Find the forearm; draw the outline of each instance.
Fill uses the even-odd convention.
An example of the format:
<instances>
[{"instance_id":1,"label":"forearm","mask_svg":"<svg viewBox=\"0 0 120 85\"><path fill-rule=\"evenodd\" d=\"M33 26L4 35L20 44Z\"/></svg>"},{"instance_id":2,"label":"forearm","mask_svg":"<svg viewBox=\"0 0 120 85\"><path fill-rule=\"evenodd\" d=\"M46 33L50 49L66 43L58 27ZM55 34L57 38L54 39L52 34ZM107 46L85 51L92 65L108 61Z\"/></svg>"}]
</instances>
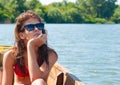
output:
<instances>
[{"instance_id":1,"label":"forearm","mask_svg":"<svg viewBox=\"0 0 120 85\"><path fill-rule=\"evenodd\" d=\"M40 47L42 45L46 42L47 36L44 34L43 34L39 35L39 36L28 41L27 44L28 59L28 67L31 81L35 81L33 80L40 78L45 79L46 78L46 74L48 74L48 72L44 71L40 68L39 67L38 63L37 62L37 56L38 58L37 52L38 48L35 47Z\"/></svg>"},{"instance_id":2,"label":"forearm","mask_svg":"<svg viewBox=\"0 0 120 85\"><path fill-rule=\"evenodd\" d=\"M35 53L34 47L30 44L29 43L27 47L28 55L28 65L29 73L31 81L34 81L36 79L41 78L41 72L37 63L37 57L36 59L37 55Z\"/></svg>"}]
</instances>

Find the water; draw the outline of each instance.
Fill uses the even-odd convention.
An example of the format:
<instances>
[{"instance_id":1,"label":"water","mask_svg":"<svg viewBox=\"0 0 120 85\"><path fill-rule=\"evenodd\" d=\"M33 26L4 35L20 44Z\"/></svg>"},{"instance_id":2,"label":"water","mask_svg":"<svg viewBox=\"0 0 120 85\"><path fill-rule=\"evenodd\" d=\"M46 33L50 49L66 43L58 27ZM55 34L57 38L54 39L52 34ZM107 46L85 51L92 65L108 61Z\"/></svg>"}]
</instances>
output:
<instances>
[{"instance_id":1,"label":"water","mask_svg":"<svg viewBox=\"0 0 120 85\"><path fill-rule=\"evenodd\" d=\"M46 24L46 28L48 31L48 45L53 48L55 49L59 56L58 62L67 68L83 82L87 85L120 85L120 40L120 26L118 25L103 25L95 24L97 25L89 24ZM12 45L14 44L13 40L14 40L13 34L13 30L14 24L0 24L0 44L7 45Z\"/></svg>"}]
</instances>

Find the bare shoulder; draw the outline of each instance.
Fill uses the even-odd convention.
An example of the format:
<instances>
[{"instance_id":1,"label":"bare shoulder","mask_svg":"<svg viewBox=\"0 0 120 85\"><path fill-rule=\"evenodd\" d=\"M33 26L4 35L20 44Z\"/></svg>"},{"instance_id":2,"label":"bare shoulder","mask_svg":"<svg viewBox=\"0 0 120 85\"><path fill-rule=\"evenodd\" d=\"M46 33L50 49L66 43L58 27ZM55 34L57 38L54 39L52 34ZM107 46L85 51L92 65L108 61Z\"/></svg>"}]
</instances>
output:
<instances>
[{"instance_id":1,"label":"bare shoulder","mask_svg":"<svg viewBox=\"0 0 120 85\"><path fill-rule=\"evenodd\" d=\"M3 60L3 66L6 65L13 65L14 63L15 58L13 54L13 50L11 49L12 50L8 50L8 51L4 53Z\"/></svg>"},{"instance_id":2,"label":"bare shoulder","mask_svg":"<svg viewBox=\"0 0 120 85\"><path fill-rule=\"evenodd\" d=\"M52 49L49 49L48 53L49 57L49 63L53 65L56 61L57 61L58 57L57 53Z\"/></svg>"}]
</instances>

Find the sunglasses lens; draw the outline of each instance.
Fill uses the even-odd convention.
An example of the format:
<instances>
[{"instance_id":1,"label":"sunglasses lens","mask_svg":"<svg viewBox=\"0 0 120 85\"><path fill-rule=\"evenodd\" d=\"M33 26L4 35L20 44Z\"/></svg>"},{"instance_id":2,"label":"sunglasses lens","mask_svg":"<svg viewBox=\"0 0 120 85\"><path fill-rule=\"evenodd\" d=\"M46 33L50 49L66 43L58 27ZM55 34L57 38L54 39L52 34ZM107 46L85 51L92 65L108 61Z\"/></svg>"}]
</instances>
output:
<instances>
[{"instance_id":1,"label":"sunglasses lens","mask_svg":"<svg viewBox=\"0 0 120 85\"><path fill-rule=\"evenodd\" d=\"M26 25L24 26L26 30L27 29L29 31L33 31L36 26L39 30L43 30L44 28L44 24L43 23L39 23L37 24L32 24Z\"/></svg>"},{"instance_id":2,"label":"sunglasses lens","mask_svg":"<svg viewBox=\"0 0 120 85\"><path fill-rule=\"evenodd\" d=\"M30 31L34 30L34 25L30 24L28 25L26 25L25 28L29 31Z\"/></svg>"},{"instance_id":3,"label":"sunglasses lens","mask_svg":"<svg viewBox=\"0 0 120 85\"><path fill-rule=\"evenodd\" d=\"M39 23L35 25L39 30L43 30L44 28L44 24L43 23Z\"/></svg>"}]
</instances>

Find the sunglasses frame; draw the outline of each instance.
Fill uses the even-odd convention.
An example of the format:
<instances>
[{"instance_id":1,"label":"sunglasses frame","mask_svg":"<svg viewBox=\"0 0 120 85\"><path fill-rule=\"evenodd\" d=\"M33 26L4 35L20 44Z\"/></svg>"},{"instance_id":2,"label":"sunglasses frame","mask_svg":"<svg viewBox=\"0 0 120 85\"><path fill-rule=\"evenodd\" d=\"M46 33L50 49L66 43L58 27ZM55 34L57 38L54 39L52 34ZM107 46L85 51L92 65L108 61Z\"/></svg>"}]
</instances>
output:
<instances>
[{"instance_id":1,"label":"sunglasses frame","mask_svg":"<svg viewBox=\"0 0 120 85\"><path fill-rule=\"evenodd\" d=\"M44 28L44 23L38 23L34 24L28 24L23 27L28 31L33 31L35 28L36 26L39 30L43 30Z\"/></svg>"}]
</instances>

